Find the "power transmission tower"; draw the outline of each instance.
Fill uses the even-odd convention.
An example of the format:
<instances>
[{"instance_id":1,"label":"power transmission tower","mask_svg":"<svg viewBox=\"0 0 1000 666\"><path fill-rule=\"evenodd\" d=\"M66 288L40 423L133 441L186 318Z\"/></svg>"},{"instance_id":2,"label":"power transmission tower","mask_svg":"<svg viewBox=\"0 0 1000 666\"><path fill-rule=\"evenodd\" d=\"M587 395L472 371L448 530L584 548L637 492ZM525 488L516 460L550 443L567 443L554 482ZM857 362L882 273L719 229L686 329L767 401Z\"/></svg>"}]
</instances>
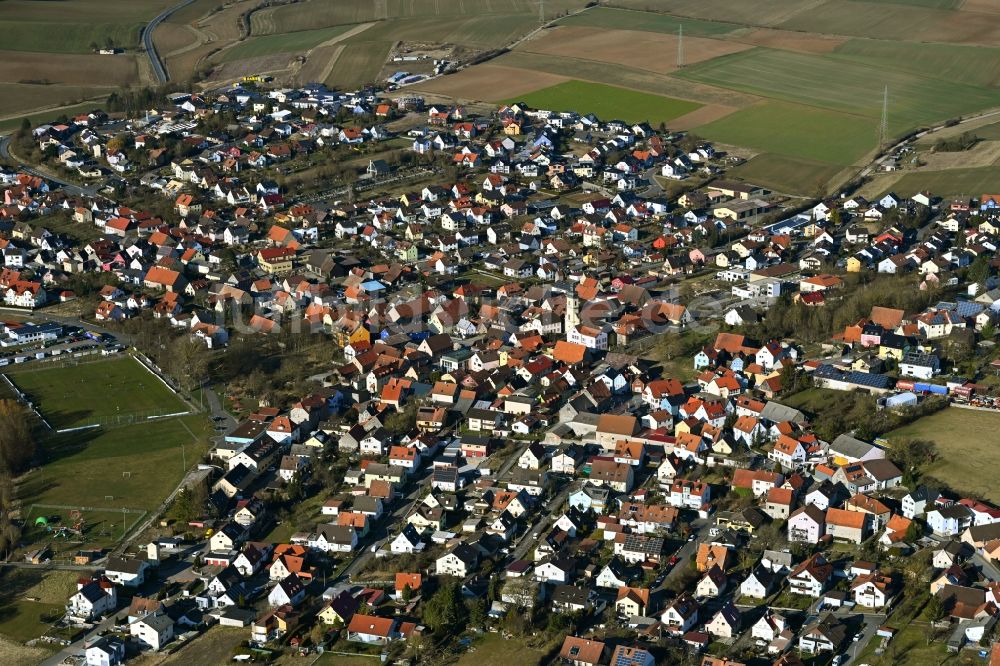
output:
<instances>
[{"instance_id":1,"label":"power transmission tower","mask_svg":"<svg viewBox=\"0 0 1000 666\"><path fill-rule=\"evenodd\" d=\"M879 128L879 149L880 151L886 147L888 140L888 86L884 86L883 103L880 125Z\"/></svg>"},{"instance_id":2,"label":"power transmission tower","mask_svg":"<svg viewBox=\"0 0 1000 666\"><path fill-rule=\"evenodd\" d=\"M678 36L677 59L677 68L679 69L684 67L683 39L683 26L679 24L678 29Z\"/></svg>"}]
</instances>

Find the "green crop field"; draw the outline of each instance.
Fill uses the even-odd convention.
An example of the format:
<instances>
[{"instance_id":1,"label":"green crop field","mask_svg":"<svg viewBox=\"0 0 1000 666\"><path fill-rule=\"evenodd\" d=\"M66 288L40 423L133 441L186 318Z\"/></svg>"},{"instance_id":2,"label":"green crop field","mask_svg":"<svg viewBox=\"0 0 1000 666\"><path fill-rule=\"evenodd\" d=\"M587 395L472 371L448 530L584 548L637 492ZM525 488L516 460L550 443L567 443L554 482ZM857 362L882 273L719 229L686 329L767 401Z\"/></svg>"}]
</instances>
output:
<instances>
[{"instance_id":1,"label":"green crop field","mask_svg":"<svg viewBox=\"0 0 1000 666\"><path fill-rule=\"evenodd\" d=\"M845 167L832 164L767 153L763 153L754 157L744 164L727 171L727 176L760 185L769 189L788 194L810 196L833 180Z\"/></svg>"},{"instance_id":2,"label":"green crop field","mask_svg":"<svg viewBox=\"0 0 1000 666\"><path fill-rule=\"evenodd\" d=\"M704 138L724 143L748 147L758 151L844 166L852 164L876 147L877 125L874 119L800 105L768 101L736 112L697 129L696 133Z\"/></svg>"},{"instance_id":3,"label":"green crop field","mask_svg":"<svg viewBox=\"0 0 1000 666\"><path fill-rule=\"evenodd\" d=\"M655 124L668 121L693 111L701 107L698 103L601 84L573 80L538 90L507 103L522 102L532 107L558 111L571 110L583 113L592 113L602 119L619 119L628 122L648 122Z\"/></svg>"},{"instance_id":4,"label":"green crop field","mask_svg":"<svg viewBox=\"0 0 1000 666\"><path fill-rule=\"evenodd\" d=\"M337 59L330 75L325 84L348 90L375 82L388 56L392 43L380 41L375 42L369 41L348 41Z\"/></svg>"},{"instance_id":5,"label":"green crop field","mask_svg":"<svg viewBox=\"0 0 1000 666\"><path fill-rule=\"evenodd\" d=\"M48 367L40 364L33 368L29 363L22 369L8 373L9 378L32 400L37 408L55 429L78 427L137 415L143 417L153 414L167 414L185 411L187 406L157 378L132 357L119 357L111 360L59 367Z\"/></svg>"},{"instance_id":6,"label":"green crop field","mask_svg":"<svg viewBox=\"0 0 1000 666\"><path fill-rule=\"evenodd\" d=\"M851 39L837 48L833 54L854 62L875 67L903 70L914 74L979 86L996 86L1000 80L1000 49L950 44L922 44L864 39Z\"/></svg>"},{"instance_id":7,"label":"green crop field","mask_svg":"<svg viewBox=\"0 0 1000 666\"><path fill-rule=\"evenodd\" d=\"M539 6L532 0L492 0L486 3L457 0L387 0L381 3L370 0L340 0L333 2L322 0L310 0L256 11L252 19L253 33L258 35L291 32L314 29L318 27L386 20L399 24L412 23L417 32L434 32L442 24L469 18L480 19L484 22L501 21L507 18L516 18L524 24L537 25ZM586 0L549 0L545 3L547 16L554 17L583 6Z\"/></svg>"},{"instance_id":8,"label":"green crop field","mask_svg":"<svg viewBox=\"0 0 1000 666\"><path fill-rule=\"evenodd\" d=\"M58 53L85 53L91 51L91 42L103 48L109 38L118 48L134 48L138 46L140 29L161 10L171 4L171 0L130 0L126 2L108 2L104 0L64 0L57 2L40 2L32 0L9 0L0 4L0 29L4 35L3 48L9 50Z\"/></svg>"},{"instance_id":9,"label":"green crop field","mask_svg":"<svg viewBox=\"0 0 1000 666\"><path fill-rule=\"evenodd\" d=\"M928 440L936 443L938 458L923 473L939 479L959 492L975 493L993 501L1000 501L1000 491L995 482L995 468L982 462L995 450L996 433L1000 428L1000 414L950 407L891 432L885 436L890 441L903 438Z\"/></svg>"},{"instance_id":10,"label":"green crop field","mask_svg":"<svg viewBox=\"0 0 1000 666\"><path fill-rule=\"evenodd\" d=\"M206 450L210 428L209 422L201 414L151 421L146 423L106 429L90 429L61 434L42 441L40 445L46 460L40 470L26 477L18 489L18 495L23 505L45 504L120 509L154 510L178 483L186 471L183 464L193 465Z\"/></svg>"},{"instance_id":11,"label":"green crop field","mask_svg":"<svg viewBox=\"0 0 1000 666\"><path fill-rule=\"evenodd\" d=\"M658 5L648 0L613 0L614 5L642 11L652 8L669 9L669 13L678 16L728 22L743 25L770 26L786 20L803 12L809 12L815 5L815 0L769 0L765 3L740 0L714 0L708 3L701 0L676 0Z\"/></svg>"},{"instance_id":12,"label":"green crop field","mask_svg":"<svg viewBox=\"0 0 1000 666\"><path fill-rule=\"evenodd\" d=\"M739 25L718 21L713 21L676 17L671 15L603 7L598 7L560 20L558 24L601 28L658 32L676 35L681 25L685 35L710 37L726 34L740 28Z\"/></svg>"},{"instance_id":13,"label":"green crop field","mask_svg":"<svg viewBox=\"0 0 1000 666\"><path fill-rule=\"evenodd\" d=\"M871 67L828 55L813 55L762 48L758 48L694 65L676 74L682 78L771 98L876 118L881 114L883 91L887 85L889 92L889 123L892 134L898 134L922 125L947 119L959 115L1000 105L1000 90L961 84L878 67Z\"/></svg>"},{"instance_id":14,"label":"green crop field","mask_svg":"<svg viewBox=\"0 0 1000 666\"><path fill-rule=\"evenodd\" d=\"M989 45L995 43L996 30L1000 25L1000 14L968 14L964 16L962 12L911 3L870 2L835 0L828 0L823 4L811 6L809 10L801 12L774 26L783 29L877 39L917 42L932 41ZM927 5L933 4L933 0L928 0Z\"/></svg>"},{"instance_id":15,"label":"green crop field","mask_svg":"<svg viewBox=\"0 0 1000 666\"><path fill-rule=\"evenodd\" d=\"M221 62L226 62L281 53L300 52L309 50L347 31L351 26L345 25L291 33L275 34L250 38L223 52L221 58Z\"/></svg>"},{"instance_id":16,"label":"green crop field","mask_svg":"<svg viewBox=\"0 0 1000 666\"><path fill-rule=\"evenodd\" d=\"M938 171L916 171L906 173L886 189L895 192L901 196L911 196L917 192L930 191L936 196L947 198L956 197L977 197L985 192L990 192L1000 189L1000 171L995 167L976 167L978 168L953 169Z\"/></svg>"}]
</instances>

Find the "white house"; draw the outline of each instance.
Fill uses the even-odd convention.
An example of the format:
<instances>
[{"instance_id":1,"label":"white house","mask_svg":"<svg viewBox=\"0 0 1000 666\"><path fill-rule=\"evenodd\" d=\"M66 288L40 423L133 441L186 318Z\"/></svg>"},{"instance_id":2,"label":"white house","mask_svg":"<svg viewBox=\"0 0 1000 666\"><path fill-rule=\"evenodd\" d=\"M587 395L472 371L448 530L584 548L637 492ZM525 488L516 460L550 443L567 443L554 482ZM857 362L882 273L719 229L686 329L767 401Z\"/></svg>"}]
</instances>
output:
<instances>
[{"instance_id":1,"label":"white house","mask_svg":"<svg viewBox=\"0 0 1000 666\"><path fill-rule=\"evenodd\" d=\"M102 636L95 641L87 648L85 653L87 666L117 666L123 662L125 658L125 642L116 636Z\"/></svg>"},{"instance_id":2,"label":"white house","mask_svg":"<svg viewBox=\"0 0 1000 666\"><path fill-rule=\"evenodd\" d=\"M148 648L157 651L172 640L174 636L174 623L167 614L157 613L144 616L136 620L130 624L130 633L139 643Z\"/></svg>"},{"instance_id":3,"label":"white house","mask_svg":"<svg viewBox=\"0 0 1000 666\"><path fill-rule=\"evenodd\" d=\"M825 512L812 505L807 505L798 509L791 514L787 524L787 535L790 542L817 544L825 532Z\"/></svg>"},{"instance_id":4,"label":"white house","mask_svg":"<svg viewBox=\"0 0 1000 666\"><path fill-rule=\"evenodd\" d=\"M115 610L117 606L117 594L115 584L104 577L91 580L81 579L77 584L77 592L71 596L66 606L67 613L76 617L88 620L95 619Z\"/></svg>"},{"instance_id":5,"label":"white house","mask_svg":"<svg viewBox=\"0 0 1000 666\"><path fill-rule=\"evenodd\" d=\"M926 516L927 524L932 530L934 534L941 536L956 536L969 527L972 521L972 515L966 507L960 504L954 504L949 506L941 507L927 512Z\"/></svg>"},{"instance_id":6,"label":"white house","mask_svg":"<svg viewBox=\"0 0 1000 666\"><path fill-rule=\"evenodd\" d=\"M408 524L392 541L390 545L390 552L394 554L410 554L422 551L426 545L421 538L412 524Z\"/></svg>"},{"instance_id":7,"label":"white house","mask_svg":"<svg viewBox=\"0 0 1000 666\"><path fill-rule=\"evenodd\" d=\"M268 602L269 606L274 607L289 605L293 607L297 606L305 597L306 592L305 586L300 578L294 574L289 574L288 576L277 583L271 590L268 595Z\"/></svg>"},{"instance_id":8,"label":"white house","mask_svg":"<svg viewBox=\"0 0 1000 666\"><path fill-rule=\"evenodd\" d=\"M449 575L457 577L466 577L478 563L479 557L478 551L473 547L463 543L456 546L449 552L436 559L435 568L437 575Z\"/></svg>"}]
</instances>

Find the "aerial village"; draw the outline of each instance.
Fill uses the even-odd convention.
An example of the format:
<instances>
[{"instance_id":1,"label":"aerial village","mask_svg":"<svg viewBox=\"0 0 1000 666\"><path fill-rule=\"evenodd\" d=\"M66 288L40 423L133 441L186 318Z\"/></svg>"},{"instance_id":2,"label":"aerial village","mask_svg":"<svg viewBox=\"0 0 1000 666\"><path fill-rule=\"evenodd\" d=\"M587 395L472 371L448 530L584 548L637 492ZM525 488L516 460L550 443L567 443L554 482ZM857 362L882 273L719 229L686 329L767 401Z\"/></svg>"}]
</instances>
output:
<instances>
[{"instance_id":1,"label":"aerial village","mask_svg":"<svg viewBox=\"0 0 1000 666\"><path fill-rule=\"evenodd\" d=\"M179 494L160 520L119 552L79 555L91 568L66 602L64 622L89 629L65 662L113 666L161 653L195 656L197 637L215 625L242 629L239 659L265 660L283 654L369 654L392 663L451 663L489 634L550 650L547 662L582 666L855 664L876 657L908 661L899 647L907 631L951 654L1000 664L1000 511L980 488L940 482L944 447L884 436L893 429L941 413L1000 410L1000 361L993 346L1000 309L1000 194L945 202L928 193L870 201L852 195L805 202L725 177L733 161L720 148L667 128L510 105L486 114L397 94L245 86L209 95L175 94L133 118L99 111L22 130L20 142L41 152L45 170L4 171L0 230L5 304L31 312L32 324L5 323L1 364L38 363L62 337L45 314L75 302L92 325L119 332L139 320L186 337L219 359L241 338L263 349L274 339L293 354L296 336L321 340L325 351L298 391L230 396L231 423L219 432L205 461L209 477ZM291 176L325 154L357 166L313 190L289 186ZM847 413L837 395L864 407Z\"/></svg>"}]
</instances>

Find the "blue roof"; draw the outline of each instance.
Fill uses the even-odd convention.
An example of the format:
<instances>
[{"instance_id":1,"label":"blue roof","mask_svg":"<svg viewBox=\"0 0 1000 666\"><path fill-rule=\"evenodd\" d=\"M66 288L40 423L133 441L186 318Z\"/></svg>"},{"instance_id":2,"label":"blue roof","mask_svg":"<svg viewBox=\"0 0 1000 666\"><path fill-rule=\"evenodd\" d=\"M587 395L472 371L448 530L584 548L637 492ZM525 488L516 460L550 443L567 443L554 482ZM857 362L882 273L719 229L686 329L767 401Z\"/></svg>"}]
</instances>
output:
<instances>
[{"instance_id":1,"label":"blue roof","mask_svg":"<svg viewBox=\"0 0 1000 666\"><path fill-rule=\"evenodd\" d=\"M376 280L370 280L361 284L361 286L366 292L370 292L379 291L385 289L385 285L380 282Z\"/></svg>"}]
</instances>

